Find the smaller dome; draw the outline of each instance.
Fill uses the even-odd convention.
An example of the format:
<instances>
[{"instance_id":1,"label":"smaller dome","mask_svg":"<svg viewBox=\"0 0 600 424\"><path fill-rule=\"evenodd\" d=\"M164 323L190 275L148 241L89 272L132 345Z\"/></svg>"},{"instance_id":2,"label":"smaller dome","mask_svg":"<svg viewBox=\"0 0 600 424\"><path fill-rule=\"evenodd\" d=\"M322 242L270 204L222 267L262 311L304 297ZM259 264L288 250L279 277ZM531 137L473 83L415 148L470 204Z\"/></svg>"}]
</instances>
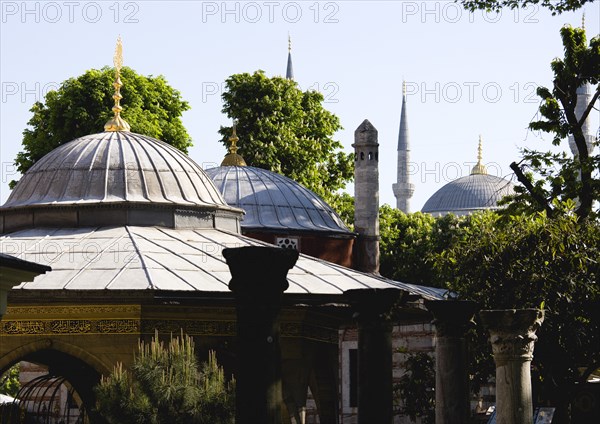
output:
<instances>
[{"instance_id":1,"label":"smaller dome","mask_svg":"<svg viewBox=\"0 0 600 424\"><path fill-rule=\"evenodd\" d=\"M459 178L445 185L430 197L422 208L422 212L430 213L437 216L452 213L456 215L463 215L480 210L492 209L498 209L498 201L507 195L514 194L514 184L502 178L491 175L474 173L468 176Z\"/></svg>"},{"instance_id":2,"label":"smaller dome","mask_svg":"<svg viewBox=\"0 0 600 424\"><path fill-rule=\"evenodd\" d=\"M318 196L298 183L282 175L263 169L245 166L223 166L205 170L222 194L229 205L243 209L246 213L240 227L246 230L270 230L281 231L296 230L351 234L351 232L331 207Z\"/></svg>"}]
</instances>

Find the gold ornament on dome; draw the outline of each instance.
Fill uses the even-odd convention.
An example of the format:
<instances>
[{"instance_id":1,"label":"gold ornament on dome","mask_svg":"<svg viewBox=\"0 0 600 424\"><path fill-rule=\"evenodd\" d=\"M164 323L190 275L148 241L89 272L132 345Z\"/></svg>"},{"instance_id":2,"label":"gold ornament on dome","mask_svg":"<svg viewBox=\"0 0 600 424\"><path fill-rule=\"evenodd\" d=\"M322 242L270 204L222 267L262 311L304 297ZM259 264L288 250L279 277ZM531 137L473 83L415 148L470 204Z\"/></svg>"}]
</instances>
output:
<instances>
[{"instance_id":1,"label":"gold ornament on dome","mask_svg":"<svg viewBox=\"0 0 600 424\"><path fill-rule=\"evenodd\" d=\"M123 86L120 76L121 69L123 65L122 42L120 36L118 37L113 61L115 69L115 81L113 84L115 91L113 96L114 102L113 110L114 114L113 118L106 123L104 127L105 131L130 131L130 125L119 115L123 109L120 103L122 96L119 89Z\"/></svg>"},{"instance_id":2,"label":"gold ornament on dome","mask_svg":"<svg viewBox=\"0 0 600 424\"><path fill-rule=\"evenodd\" d=\"M229 153L225 156L220 166L248 166L243 158L243 157L236 153L238 149L237 143L239 139L236 132L236 124L234 121L232 134L229 138L230 145L228 149Z\"/></svg>"}]
</instances>

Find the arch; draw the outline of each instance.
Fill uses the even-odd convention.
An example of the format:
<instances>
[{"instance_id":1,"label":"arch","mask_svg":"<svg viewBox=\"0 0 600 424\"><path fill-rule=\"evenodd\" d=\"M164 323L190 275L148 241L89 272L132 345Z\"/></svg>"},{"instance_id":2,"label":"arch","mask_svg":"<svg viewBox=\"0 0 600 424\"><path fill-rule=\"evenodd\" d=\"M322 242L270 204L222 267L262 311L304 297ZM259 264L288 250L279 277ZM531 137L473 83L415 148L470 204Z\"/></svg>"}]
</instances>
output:
<instances>
[{"instance_id":1,"label":"arch","mask_svg":"<svg viewBox=\"0 0 600 424\"><path fill-rule=\"evenodd\" d=\"M360 152L360 160L364 160L364 155L365 157L364 153L365 152Z\"/></svg>"},{"instance_id":2,"label":"arch","mask_svg":"<svg viewBox=\"0 0 600 424\"><path fill-rule=\"evenodd\" d=\"M37 340L24 344L0 357L0 375L13 365L28 356L42 350L55 350L62 353L70 355L80 360L90 366L100 375L107 375L112 371L113 364L108 365L95 356L75 345L54 339L45 338Z\"/></svg>"}]
</instances>

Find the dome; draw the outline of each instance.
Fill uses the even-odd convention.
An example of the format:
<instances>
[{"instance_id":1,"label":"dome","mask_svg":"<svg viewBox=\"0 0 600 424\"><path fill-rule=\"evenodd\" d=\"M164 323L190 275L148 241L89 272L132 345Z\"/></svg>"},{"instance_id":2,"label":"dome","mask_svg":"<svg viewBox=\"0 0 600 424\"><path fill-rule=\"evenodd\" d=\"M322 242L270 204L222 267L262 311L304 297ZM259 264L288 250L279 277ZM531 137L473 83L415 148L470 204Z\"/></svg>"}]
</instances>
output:
<instances>
[{"instance_id":1,"label":"dome","mask_svg":"<svg viewBox=\"0 0 600 424\"><path fill-rule=\"evenodd\" d=\"M282 175L266 170L254 167L244 166L223 166L205 170L222 194L229 205L243 209L246 213L240 226L245 230L272 230L312 231L334 233L352 234L332 208L318 196L298 183Z\"/></svg>"},{"instance_id":2,"label":"dome","mask_svg":"<svg viewBox=\"0 0 600 424\"><path fill-rule=\"evenodd\" d=\"M430 197L422 208L422 212L430 213L437 216L452 213L456 215L462 215L485 209L498 209L498 201L503 197L514 193L514 184L502 178L493 175L473 173L471 175L459 178L445 185Z\"/></svg>"},{"instance_id":3,"label":"dome","mask_svg":"<svg viewBox=\"0 0 600 424\"><path fill-rule=\"evenodd\" d=\"M193 206L227 206L222 196L200 166L180 151L164 142L142 135L125 131L117 131L84 136L56 148L41 159L25 173L2 208L11 208L38 205L80 205L100 203L120 203L163 204Z\"/></svg>"}]
</instances>

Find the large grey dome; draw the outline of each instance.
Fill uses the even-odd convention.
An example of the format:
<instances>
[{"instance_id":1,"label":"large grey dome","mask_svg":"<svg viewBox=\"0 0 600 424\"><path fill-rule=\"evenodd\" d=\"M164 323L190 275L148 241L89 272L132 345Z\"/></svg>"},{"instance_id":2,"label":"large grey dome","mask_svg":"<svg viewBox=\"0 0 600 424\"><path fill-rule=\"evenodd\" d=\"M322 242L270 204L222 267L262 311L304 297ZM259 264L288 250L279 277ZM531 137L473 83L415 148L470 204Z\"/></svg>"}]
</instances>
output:
<instances>
[{"instance_id":1,"label":"large grey dome","mask_svg":"<svg viewBox=\"0 0 600 424\"><path fill-rule=\"evenodd\" d=\"M222 166L205 170L222 194L229 205L243 209L246 213L240 227L246 230L254 229L261 230L298 230L351 234L338 215L318 196L298 183L282 175L263 169L246 166Z\"/></svg>"},{"instance_id":2,"label":"large grey dome","mask_svg":"<svg viewBox=\"0 0 600 424\"><path fill-rule=\"evenodd\" d=\"M493 209L498 209L498 201L503 197L510 194L514 194L514 184L502 178L496 176L484 174L472 174L453 181L445 185L430 197L422 208L422 212L430 213L437 216L452 213L456 215L463 215L480 210Z\"/></svg>"},{"instance_id":3,"label":"large grey dome","mask_svg":"<svg viewBox=\"0 0 600 424\"><path fill-rule=\"evenodd\" d=\"M7 208L40 205L64 205L100 203L119 203L126 202L148 204L163 204L193 206L226 206L224 199L202 169L191 159L174 147L153 138L129 132L104 132L82 137L60 146L45 156L25 173L3 206Z\"/></svg>"}]
</instances>

